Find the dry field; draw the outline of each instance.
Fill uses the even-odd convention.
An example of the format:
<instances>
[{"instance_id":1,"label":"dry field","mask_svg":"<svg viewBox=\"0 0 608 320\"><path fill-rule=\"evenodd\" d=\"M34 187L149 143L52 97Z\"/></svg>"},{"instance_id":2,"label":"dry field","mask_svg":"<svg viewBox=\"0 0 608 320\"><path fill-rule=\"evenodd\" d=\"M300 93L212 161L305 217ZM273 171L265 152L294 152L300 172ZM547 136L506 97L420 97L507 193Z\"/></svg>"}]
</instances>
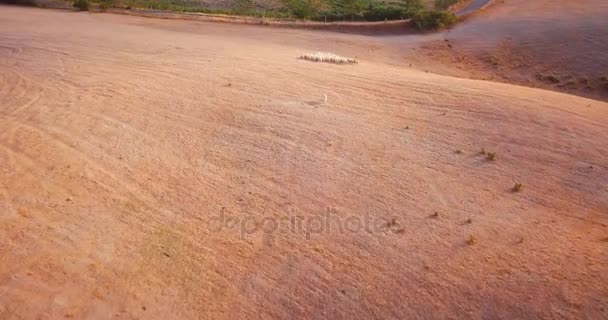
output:
<instances>
[{"instance_id":1,"label":"dry field","mask_svg":"<svg viewBox=\"0 0 608 320\"><path fill-rule=\"evenodd\" d=\"M435 40L426 42L416 51L408 54L410 60L424 66L431 71L449 75L518 84L555 90L604 100L608 101L608 0L496 0L496 6L472 17L465 23Z\"/></svg>"},{"instance_id":2,"label":"dry field","mask_svg":"<svg viewBox=\"0 0 608 320\"><path fill-rule=\"evenodd\" d=\"M441 75L433 72L482 72L444 59L436 65L422 52L516 2L506 1L445 35L374 37L320 32L0 6L0 319L375 319L608 319L608 102L515 85ZM337 65L297 59L305 52L326 51L360 60L356 65ZM579 63L550 50L546 61ZM600 65L606 52L584 52Z\"/></svg>"}]
</instances>

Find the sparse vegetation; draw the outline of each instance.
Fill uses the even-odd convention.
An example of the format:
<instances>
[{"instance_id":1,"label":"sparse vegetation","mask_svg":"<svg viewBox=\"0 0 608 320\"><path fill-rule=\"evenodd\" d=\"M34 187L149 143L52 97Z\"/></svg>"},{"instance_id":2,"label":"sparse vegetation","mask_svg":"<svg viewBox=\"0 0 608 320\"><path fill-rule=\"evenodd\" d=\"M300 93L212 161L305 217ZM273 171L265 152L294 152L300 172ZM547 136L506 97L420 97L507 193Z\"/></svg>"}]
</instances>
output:
<instances>
[{"instance_id":1,"label":"sparse vegetation","mask_svg":"<svg viewBox=\"0 0 608 320\"><path fill-rule=\"evenodd\" d=\"M77 8L82 11L86 11L89 10L89 4L88 0L74 0L73 5L76 9Z\"/></svg>"},{"instance_id":2,"label":"sparse vegetation","mask_svg":"<svg viewBox=\"0 0 608 320\"><path fill-rule=\"evenodd\" d=\"M465 224L472 224L472 222L473 222L471 218L468 218L465 222Z\"/></svg>"},{"instance_id":3,"label":"sparse vegetation","mask_svg":"<svg viewBox=\"0 0 608 320\"><path fill-rule=\"evenodd\" d=\"M601 87L607 91L608 91L608 76L602 76L599 80L601 84Z\"/></svg>"},{"instance_id":4,"label":"sparse vegetation","mask_svg":"<svg viewBox=\"0 0 608 320\"><path fill-rule=\"evenodd\" d=\"M545 77L546 80L552 83L554 83L556 84L561 82L561 79L557 76L553 75L549 75Z\"/></svg>"},{"instance_id":5,"label":"sparse vegetation","mask_svg":"<svg viewBox=\"0 0 608 320\"><path fill-rule=\"evenodd\" d=\"M577 84L577 83L574 79L570 79L563 83L558 87L563 88L575 88Z\"/></svg>"},{"instance_id":6,"label":"sparse vegetation","mask_svg":"<svg viewBox=\"0 0 608 320\"><path fill-rule=\"evenodd\" d=\"M173 11L178 12L235 15L251 16L271 19L280 18L287 19L294 18L328 22L337 21L376 21L410 19L423 8L423 0L405 0L393 2L382 2L378 0L280 0L281 7L267 8L261 8L254 0L234 0L225 8L209 8L203 3L190 0L96 0L92 4L98 4L100 8L108 8L112 7L129 9L136 8Z\"/></svg>"},{"instance_id":7,"label":"sparse vegetation","mask_svg":"<svg viewBox=\"0 0 608 320\"><path fill-rule=\"evenodd\" d=\"M486 61L495 67L499 65L499 61L498 61L497 57L491 55L486 57Z\"/></svg>"},{"instance_id":8,"label":"sparse vegetation","mask_svg":"<svg viewBox=\"0 0 608 320\"><path fill-rule=\"evenodd\" d=\"M462 150L458 149L453 152L456 154L461 154L464 152Z\"/></svg>"},{"instance_id":9,"label":"sparse vegetation","mask_svg":"<svg viewBox=\"0 0 608 320\"><path fill-rule=\"evenodd\" d=\"M397 234L401 234L405 232L405 228L403 227L398 223L396 218L392 218L391 220L387 222L386 227L394 233Z\"/></svg>"},{"instance_id":10,"label":"sparse vegetation","mask_svg":"<svg viewBox=\"0 0 608 320\"><path fill-rule=\"evenodd\" d=\"M281 2L283 3L289 15L294 15L295 17L307 19L312 18L321 8L323 4L321 0L282 0Z\"/></svg>"},{"instance_id":11,"label":"sparse vegetation","mask_svg":"<svg viewBox=\"0 0 608 320\"><path fill-rule=\"evenodd\" d=\"M466 240L466 244L469 245L473 245L477 243L477 239L472 235L469 235Z\"/></svg>"},{"instance_id":12,"label":"sparse vegetation","mask_svg":"<svg viewBox=\"0 0 608 320\"><path fill-rule=\"evenodd\" d=\"M435 9L440 10L446 10L451 6L456 4L462 1L463 0L435 0L434 5Z\"/></svg>"},{"instance_id":13,"label":"sparse vegetation","mask_svg":"<svg viewBox=\"0 0 608 320\"><path fill-rule=\"evenodd\" d=\"M396 226L398 225L397 220L396 218L392 218L391 220L387 222L387 227L391 227Z\"/></svg>"},{"instance_id":14,"label":"sparse vegetation","mask_svg":"<svg viewBox=\"0 0 608 320\"><path fill-rule=\"evenodd\" d=\"M429 216L432 218L439 218L439 212L435 212L431 215Z\"/></svg>"},{"instance_id":15,"label":"sparse vegetation","mask_svg":"<svg viewBox=\"0 0 608 320\"><path fill-rule=\"evenodd\" d=\"M552 74L545 75L541 73L537 73L536 78L539 80L550 83L555 84L557 84L561 82L561 80L559 76Z\"/></svg>"},{"instance_id":16,"label":"sparse vegetation","mask_svg":"<svg viewBox=\"0 0 608 320\"><path fill-rule=\"evenodd\" d=\"M517 183L511 188L512 192L517 192L521 191L521 190L523 186L521 183Z\"/></svg>"},{"instance_id":17,"label":"sparse vegetation","mask_svg":"<svg viewBox=\"0 0 608 320\"><path fill-rule=\"evenodd\" d=\"M111 6L110 7L110 2L108 1L104 1L99 3L99 9L102 10L106 10L110 8Z\"/></svg>"},{"instance_id":18,"label":"sparse vegetation","mask_svg":"<svg viewBox=\"0 0 608 320\"><path fill-rule=\"evenodd\" d=\"M452 27L456 22L456 16L450 12L440 11L420 11L412 18L412 22L415 28L422 31L426 31L441 30Z\"/></svg>"},{"instance_id":19,"label":"sparse vegetation","mask_svg":"<svg viewBox=\"0 0 608 320\"><path fill-rule=\"evenodd\" d=\"M73 0L73 6L80 10L85 11L92 7L104 10L112 8L120 8L129 10L133 8L170 11L182 13L195 13L248 16L271 19L293 19L293 18L327 22L342 21L379 21L412 19L413 25L420 30L439 30L450 27L457 20L453 14L442 11L427 11L429 0L404 0L388 2L377 0L279 0L281 6L265 7L252 0L231 0L221 8L209 8L207 3L191 0ZM1 3L36 5L35 0L0 0ZM445 6L441 4L437 8Z\"/></svg>"},{"instance_id":20,"label":"sparse vegetation","mask_svg":"<svg viewBox=\"0 0 608 320\"><path fill-rule=\"evenodd\" d=\"M489 152L482 148L479 153L479 155L485 156L486 160L491 161L495 161L496 159L496 153L494 152Z\"/></svg>"},{"instance_id":21,"label":"sparse vegetation","mask_svg":"<svg viewBox=\"0 0 608 320\"><path fill-rule=\"evenodd\" d=\"M407 19L412 17L418 12L423 9L423 4L421 0L406 0L398 2L385 2L365 0L325 0L326 2L317 13L312 20L329 21L339 21L343 20L358 21L373 21L394 20ZM296 2L301 0L292 0Z\"/></svg>"},{"instance_id":22,"label":"sparse vegetation","mask_svg":"<svg viewBox=\"0 0 608 320\"><path fill-rule=\"evenodd\" d=\"M17 5L26 6L34 6L38 5L35 0L0 0L0 3L7 4Z\"/></svg>"}]
</instances>

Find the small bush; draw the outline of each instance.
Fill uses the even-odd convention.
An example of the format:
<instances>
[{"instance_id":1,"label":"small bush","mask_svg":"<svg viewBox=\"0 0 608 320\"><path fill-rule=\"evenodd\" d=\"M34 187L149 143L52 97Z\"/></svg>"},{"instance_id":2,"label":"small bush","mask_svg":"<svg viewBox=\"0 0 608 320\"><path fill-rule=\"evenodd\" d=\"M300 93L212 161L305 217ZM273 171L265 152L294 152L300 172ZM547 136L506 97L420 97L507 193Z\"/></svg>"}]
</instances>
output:
<instances>
[{"instance_id":1,"label":"small bush","mask_svg":"<svg viewBox=\"0 0 608 320\"><path fill-rule=\"evenodd\" d=\"M26 6L38 6L38 2L37 4L36 0L18 0L15 2L19 5Z\"/></svg>"},{"instance_id":2,"label":"small bush","mask_svg":"<svg viewBox=\"0 0 608 320\"><path fill-rule=\"evenodd\" d=\"M486 154L486 159L489 161L495 161L496 159L496 153L490 152Z\"/></svg>"},{"instance_id":3,"label":"small bush","mask_svg":"<svg viewBox=\"0 0 608 320\"><path fill-rule=\"evenodd\" d=\"M115 4L115 0L98 0L98 5L99 9L104 10L115 7L118 2L116 3Z\"/></svg>"},{"instance_id":4,"label":"small bush","mask_svg":"<svg viewBox=\"0 0 608 320\"><path fill-rule=\"evenodd\" d=\"M418 12L422 10L423 6L421 2L416 0L409 0L401 3L401 5L397 5L396 3L391 3L387 4L383 3L375 3L369 7L367 11L363 15L363 19L366 21L398 20L411 18Z\"/></svg>"},{"instance_id":5,"label":"small bush","mask_svg":"<svg viewBox=\"0 0 608 320\"><path fill-rule=\"evenodd\" d=\"M37 4L35 0L0 0L0 4L9 4L25 6L37 6Z\"/></svg>"},{"instance_id":6,"label":"small bush","mask_svg":"<svg viewBox=\"0 0 608 320\"><path fill-rule=\"evenodd\" d=\"M422 0L406 0L390 2L382 2L374 0L305 0L306 1L318 1L322 4L315 7L319 10L310 18L313 20L330 22L333 21L378 21L407 19L411 18L424 7ZM304 0L283 0L281 1L294 1L299 2Z\"/></svg>"},{"instance_id":7,"label":"small bush","mask_svg":"<svg viewBox=\"0 0 608 320\"><path fill-rule=\"evenodd\" d=\"M76 8L77 8L82 11L88 11L89 9L89 4L88 0L74 0L73 6Z\"/></svg>"},{"instance_id":8,"label":"small bush","mask_svg":"<svg viewBox=\"0 0 608 320\"><path fill-rule=\"evenodd\" d=\"M555 83L556 84L560 82L561 81L559 77L554 75L549 75L545 77L546 80L552 83Z\"/></svg>"},{"instance_id":9,"label":"small bush","mask_svg":"<svg viewBox=\"0 0 608 320\"><path fill-rule=\"evenodd\" d=\"M246 13L251 11L255 9L255 5L253 1L251 0L235 0L233 1L234 5L233 6L235 11L241 13Z\"/></svg>"},{"instance_id":10,"label":"small bush","mask_svg":"<svg viewBox=\"0 0 608 320\"><path fill-rule=\"evenodd\" d=\"M438 11L419 11L412 19L412 23L417 29L422 31L441 30L452 27L456 22L456 17L453 13Z\"/></svg>"},{"instance_id":11,"label":"small bush","mask_svg":"<svg viewBox=\"0 0 608 320\"><path fill-rule=\"evenodd\" d=\"M512 192L517 192L521 191L521 190L523 186L521 183L516 183L512 188Z\"/></svg>"},{"instance_id":12,"label":"small bush","mask_svg":"<svg viewBox=\"0 0 608 320\"><path fill-rule=\"evenodd\" d=\"M393 20L398 20L406 18L411 15L407 11L401 8L396 7L384 6L374 6L362 15L365 21L370 21Z\"/></svg>"},{"instance_id":13,"label":"small bush","mask_svg":"<svg viewBox=\"0 0 608 320\"><path fill-rule=\"evenodd\" d=\"M449 8L451 6L461 1L462 0L435 0L434 7L435 5L435 9L440 10L445 10Z\"/></svg>"},{"instance_id":14,"label":"small bush","mask_svg":"<svg viewBox=\"0 0 608 320\"><path fill-rule=\"evenodd\" d=\"M552 74L546 75L539 73L537 73L536 76L537 79L542 81L554 84L557 84L561 82L561 80L559 76Z\"/></svg>"},{"instance_id":15,"label":"small bush","mask_svg":"<svg viewBox=\"0 0 608 320\"><path fill-rule=\"evenodd\" d=\"M468 235L470 236L466 239L466 244L469 245L473 245L477 243L477 239L472 235Z\"/></svg>"}]
</instances>

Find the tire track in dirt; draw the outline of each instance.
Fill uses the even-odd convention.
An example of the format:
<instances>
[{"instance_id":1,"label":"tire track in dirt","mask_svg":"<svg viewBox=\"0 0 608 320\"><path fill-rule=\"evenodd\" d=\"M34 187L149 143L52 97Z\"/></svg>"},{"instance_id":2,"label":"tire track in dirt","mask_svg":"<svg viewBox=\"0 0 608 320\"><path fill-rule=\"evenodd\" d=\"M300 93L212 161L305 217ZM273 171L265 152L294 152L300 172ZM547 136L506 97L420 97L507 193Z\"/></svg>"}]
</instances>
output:
<instances>
[{"instance_id":1,"label":"tire track in dirt","mask_svg":"<svg viewBox=\"0 0 608 320\"><path fill-rule=\"evenodd\" d=\"M100 176L109 178L113 185L106 185L106 191L117 190L124 190L122 193L126 199L135 199L143 207L151 210L159 207L156 201L152 196L138 186L128 181L121 179L108 168L95 161L67 141L55 130L48 132L12 118L7 121L14 123L13 136L13 141L10 145L14 146L18 144L19 140L16 136L21 128L37 133L42 137L46 137L49 139L40 139L47 145L54 145L68 152L61 154L68 155L72 162L82 162L82 166L86 168L87 171L91 171L91 177L98 180ZM20 154L31 162L28 170L39 167L44 166L45 162L17 150L12 147L4 147L15 154ZM40 176L45 177L46 175L42 170ZM85 146L94 147L90 144L84 143ZM69 193L67 189L62 189L66 194ZM75 157L81 161L73 161ZM58 184L53 188L61 188Z\"/></svg>"},{"instance_id":2,"label":"tire track in dirt","mask_svg":"<svg viewBox=\"0 0 608 320\"><path fill-rule=\"evenodd\" d=\"M28 79L17 81L19 89L0 87L0 102L29 102L26 87L43 86L41 100L13 115L0 109L0 175L19 214L0 225L8 245L1 249L8 266L0 269L3 291L0 300L12 318L60 317L183 318L415 318L425 314L437 318L590 317L601 318L606 277L601 238L606 218L593 213L605 206L601 184L605 178L605 103L520 87L445 77L406 68L369 38L237 26L197 24L108 15L74 13L2 7L0 17L0 43L21 44L24 52L1 61L0 70L13 69ZM338 225L369 218L383 225L373 232L334 229L317 232L304 228L286 232L264 230L262 223L297 217L309 222L327 215ZM304 48L326 48L349 56L377 49L355 67L315 64L295 59ZM221 215L237 224L232 229L225 220L220 231L209 227ZM478 154L481 147L498 154L493 162ZM523 182L524 190L516 194L509 191L514 182ZM257 230L242 230L246 221L258 222ZM465 243L470 234L478 240L473 246ZM515 308L504 301L526 301ZM20 76L10 72L4 84ZM6 41L1 34L19 35Z\"/></svg>"},{"instance_id":3,"label":"tire track in dirt","mask_svg":"<svg viewBox=\"0 0 608 320\"><path fill-rule=\"evenodd\" d=\"M12 69L7 69L4 74L8 76L3 77L4 85L2 85L3 89L3 95L4 99L0 100L4 107L0 112L2 114L15 115L33 105L41 99L43 92L42 86L30 80L18 72ZM16 84L14 79L17 79Z\"/></svg>"},{"instance_id":4,"label":"tire track in dirt","mask_svg":"<svg viewBox=\"0 0 608 320\"><path fill-rule=\"evenodd\" d=\"M6 56L6 53L8 53L8 55L18 55L23 51L21 47L16 46L12 46L4 44L1 44L0 47L0 52L5 51L5 52L1 55Z\"/></svg>"},{"instance_id":5,"label":"tire track in dirt","mask_svg":"<svg viewBox=\"0 0 608 320\"><path fill-rule=\"evenodd\" d=\"M16 214L17 212L15 207L13 206L12 201L11 195L10 195L8 187L2 182L0 182L0 208L2 207L6 208L2 210L3 214L8 215Z\"/></svg>"}]
</instances>

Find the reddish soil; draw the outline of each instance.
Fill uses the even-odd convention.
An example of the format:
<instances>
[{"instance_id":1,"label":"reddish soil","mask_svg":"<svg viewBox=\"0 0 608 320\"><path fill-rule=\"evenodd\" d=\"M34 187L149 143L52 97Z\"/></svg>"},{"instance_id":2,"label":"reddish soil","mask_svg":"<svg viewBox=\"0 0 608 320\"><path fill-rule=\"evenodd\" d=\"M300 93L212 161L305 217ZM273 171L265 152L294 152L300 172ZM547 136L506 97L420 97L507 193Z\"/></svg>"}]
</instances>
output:
<instances>
[{"instance_id":1,"label":"reddish soil","mask_svg":"<svg viewBox=\"0 0 608 320\"><path fill-rule=\"evenodd\" d=\"M513 83L565 92L608 101L608 27L608 2L601 0L584 0L580 1L566 0L551 1L503 0L469 19L452 30L443 34L441 39L426 42L415 52L407 52L408 59L426 67L433 72L464 77Z\"/></svg>"},{"instance_id":2,"label":"reddish soil","mask_svg":"<svg viewBox=\"0 0 608 320\"><path fill-rule=\"evenodd\" d=\"M540 69L522 72L523 76L554 66L578 79L582 73L593 79L605 69L604 21L586 22L603 7L588 9L563 0L571 12L532 5L525 11L515 6L527 2L513 0L494 6L446 34L378 37L308 31L0 6L0 245L0 319L280 319L416 319L420 318L489 319L605 319L608 311L608 102L511 84L462 78L467 74L499 77L500 73L478 62L452 62L452 56L472 60L500 52L498 68L512 78L515 62L500 64L510 51L501 49L508 20L513 22L511 49L531 57L521 62ZM335 65L298 60L300 53L319 49L360 59L357 65ZM520 28L519 21L534 25L537 19L555 24L538 23L539 33ZM426 55L433 46L442 46L434 61ZM581 39L576 50L563 39ZM511 191L516 182L524 185L519 192Z\"/></svg>"}]
</instances>

